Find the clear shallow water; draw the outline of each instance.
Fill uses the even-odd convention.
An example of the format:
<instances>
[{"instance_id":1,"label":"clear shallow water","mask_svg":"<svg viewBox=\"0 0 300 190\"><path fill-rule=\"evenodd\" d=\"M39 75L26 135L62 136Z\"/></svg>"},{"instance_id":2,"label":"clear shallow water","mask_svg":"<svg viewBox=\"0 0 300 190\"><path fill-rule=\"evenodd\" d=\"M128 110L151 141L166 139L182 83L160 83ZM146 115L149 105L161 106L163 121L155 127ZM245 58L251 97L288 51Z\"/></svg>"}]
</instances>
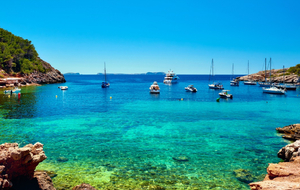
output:
<instances>
[{"instance_id":1,"label":"clear shallow water","mask_svg":"<svg viewBox=\"0 0 300 190\"><path fill-rule=\"evenodd\" d=\"M16 96L9 97L0 93L0 143L9 142L17 142L22 146L29 143L40 142L44 144L44 150L48 158L37 167L41 169L55 171L58 175L52 179L57 189L70 189L74 186L83 182L88 183L99 189L151 189L159 186L168 189L249 189L247 184L235 177L234 170L244 169L251 174L254 180L260 180L266 172L267 164L280 161L276 156L279 149L288 143L276 134L275 128L299 122L299 115L298 106L300 102L299 91L289 91L286 96L263 94L261 88L257 86L246 86L242 84L238 87L229 86L229 76L218 76L218 80L223 83L225 89L229 89L234 97L231 101L222 99L217 103L218 91L208 89L208 76L196 76L190 75L180 76L180 83L170 86L162 84L163 76L117 75L109 75L110 89L102 89L100 86L103 76L65 76L70 90L62 91L56 87L62 84L54 84L35 87L28 87L22 88L22 96L19 102ZM161 87L161 95L150 95L148 89L155 79ZM198 89L198 93L189 93L184 91L184 87L192 83ZM178 162L172 158L185 155L190 161L184 162ZM58 161L59 156L67 158L67 162Z\"/></svg>"}]
</instances>

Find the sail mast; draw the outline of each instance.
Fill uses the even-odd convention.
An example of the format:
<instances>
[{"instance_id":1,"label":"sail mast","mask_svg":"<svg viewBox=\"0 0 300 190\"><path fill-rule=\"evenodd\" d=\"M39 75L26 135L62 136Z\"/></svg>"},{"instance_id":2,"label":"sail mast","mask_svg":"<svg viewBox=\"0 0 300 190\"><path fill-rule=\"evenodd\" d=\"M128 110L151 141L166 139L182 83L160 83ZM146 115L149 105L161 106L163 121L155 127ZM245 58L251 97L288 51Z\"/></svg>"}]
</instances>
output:
<instances>
[{"instance_id":1,"label":"sail mast","mask_svg":"<svg viewBox=\"0 0 300 190\"><path fill-rule=\"evenodd\" d=\"M212 74L213 84L214 82L214 69L213 58L212 60Z\"/></svg>"},{"instance_id":2,"label":"sail mast","mask_svg":"<svg viewBox=\"0 0 300 190\"><path fill-rule=\"evenodd\" d=\"M248 82L249 80L249 59L248 61Z\"/></svg>"},{"instance_id":3,"label":"sail mast","mask_svg":"<svg viewBox=\"0 0 300 190\"><path fill-rule=\"evenodd\" d=\"M271 64L271 57L270 60L270 85L272 83L271 78L272 72L271 74L272 69Z\"/></svg>"},{"instance_id":4,"label":"sail mast","mask_svg":"<svg viewBox=\"0 0 300 190\"><path fill-rule=\"evenodd\" d=\"M104 69L105 81L106 83L106 65L104 61Z\"/></svg>"},{"instance_id":5,"label":"sail mast","mask_svg":"<svg viewBox=\"0 0 300 190\"><path fill-rule=\"evenodd\" d=\"M232 81L234 77L234 62L232 65Z\"/></svg>"},{"instance_id":6,"label":"sail mast","mask_svg":"<svg viewBox=\"0 0 300 190\"><path fill-rule=\"evenodd\" d=\"M267 82L266 73L266 57L265 60L265 84Z\"/></svg>"}]
</instances>

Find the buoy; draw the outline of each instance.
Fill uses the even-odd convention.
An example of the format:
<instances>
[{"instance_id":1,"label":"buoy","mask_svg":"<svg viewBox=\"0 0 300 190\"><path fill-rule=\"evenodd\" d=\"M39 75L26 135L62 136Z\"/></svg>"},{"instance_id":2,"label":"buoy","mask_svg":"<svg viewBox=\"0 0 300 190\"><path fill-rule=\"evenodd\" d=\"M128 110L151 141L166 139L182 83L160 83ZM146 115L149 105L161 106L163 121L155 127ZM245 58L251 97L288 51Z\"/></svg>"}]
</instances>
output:
<instances>
[{"instance_id":1,"label":"buoy","mask_svg":"<svg viewBox=\"0 0 300 190\"><path fill-rule=\"evenodd\" d=\"M56 97L57 99L57 94Z\"/></svg>"},{"instance_id":2,"label":"buoy","mask_svg":"<svg viewBox=\"0 0 300 190\"><path fill-rule=\"evenodd\" d=\"M112 99L111 95L110 98L111 99Z\"/></svg>"},{"instance_id":3,"label":"buoy","mask_svg":"<svg viewBox=\"0 0 300 190\"><path fill-rule=\"evenodd\" d=\"M18 99L20 99L21 95L22 94L18 93Z\"/></svg>"},{"instance_id":4,"label":"buoy","mask_svg":"<svg viewBox=\"0 0 300 190\"><path fill-rule=\"evenodd\" d=\"M183 98L181 98L181 101L183 101Z\"/></svg>"},{"instance_id":5,"label":"buoy","mask_svg":"<svg viewBox=\"0 0 300 190\"><path fill-rule=\"evenodd\" d=\"M216 101L219 102L220 100L220 98L217 98Z\"/></svg>"}]
</instances>

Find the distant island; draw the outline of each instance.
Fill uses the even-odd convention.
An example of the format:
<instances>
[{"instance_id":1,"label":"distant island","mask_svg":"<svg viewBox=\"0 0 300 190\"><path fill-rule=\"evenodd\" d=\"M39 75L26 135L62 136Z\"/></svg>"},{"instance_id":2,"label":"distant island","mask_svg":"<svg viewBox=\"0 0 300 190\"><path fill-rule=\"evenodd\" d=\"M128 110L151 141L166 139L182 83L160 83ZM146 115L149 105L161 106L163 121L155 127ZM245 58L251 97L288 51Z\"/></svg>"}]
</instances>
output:
<instances>
[{"instance_id":1,"label":"distant island","mask_svg":"<svg viewBox=\"0 0 300 190\"><path fill-rule=\"evenodd\" d=\"M164 72L148 72L146 73L137 73L131 74L117 73L107 73L107 75L166 75L166 73ZM97 73L97 75L104 75L104 73Z\"/></svg>"},{"instance_id":2,"label":"distant island","mask_svg":"<svg viewBox=\"0 0 300 190\"><path fill-rule=\"evenodd\" d=\"M76 73L71 72L67 73L64 73L64 75L80 75L80 73Z\"/></svg>"}]
</instances>

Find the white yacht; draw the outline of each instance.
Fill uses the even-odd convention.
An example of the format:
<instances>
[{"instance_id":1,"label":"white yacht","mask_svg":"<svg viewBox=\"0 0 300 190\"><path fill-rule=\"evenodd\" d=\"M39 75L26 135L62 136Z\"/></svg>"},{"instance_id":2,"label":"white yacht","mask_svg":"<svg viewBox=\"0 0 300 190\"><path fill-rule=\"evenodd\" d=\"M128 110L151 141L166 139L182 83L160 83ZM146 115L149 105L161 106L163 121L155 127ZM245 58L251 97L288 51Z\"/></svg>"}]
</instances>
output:
<instances>
[{"instance_id":1,"label":"white yacht","mask_svg":"<svg viewBox=\"0 0 300 190\"><path fill-rule=\"evenodd\" d=\"M159 94L160 93L160 89L156 81L154 81L154 83L150 86L149 90L150 88L150 93L153 94Z\"/></svg>"},{"instance_id":2,"label":"white yacht","mask_svg":"<svg viewBox=\"0 0 300 190\"><path fill-rule=\"evenodd\" d=\"M284 94L287 92L283 89L281 89L274 86L269 87L271 88L263 88L263 93L276 94Z\"/></svg>"},{"instance_id":3,"label":"white yacht","mask_svg":"<svg viewBox=\"0 0 300 190\"><path fill-rule=\"evenodd\" d=\"M172 71L168 71L168 72L165 77L163 82L166 84L173 84L178 82L179 77Z\"/></svg>"},{"instance_id":4,"label":"white yacht","mask_svg":"<svg viewBox=\"0 0 300 190\"><path fill-rule=\"evenodd\" d=\"M57 88L60 88L62 90L68 90L68 86L60 86Z\"/></svg>"},{"instance_id":5,"label":"white yacht","mask_svg":"<svg viewBox=\"0 0 300 190\"><path fill-rule=\"evenodd\" d=\"M267 66L266 62L267 62L265 57L265 81L264 82L260 82L258 83L260 87L271 87L271 82L267 82L267 72L266 74L267 69L266 66L267 68L266 64ZM270 80L271 78L271 68L270 70Z\"/></svg>"},{"instance_id":6,"label":"white yacht","mask_svg":"<svg viewBox=\"0 0 300 190\"><path fill-rule=\"evenodd\" d=\"M227 93L230 91L228 90L221 90L223 91L219 93L219 96L222 98L231 98L232 99L233 98L232 94Z\"/></svg>"},{"instance_id":7,"label":"white yacht","mask_svg":"<svg viewBox=\"0 0 300 190\"><path fill-rule=\"evenodd\" d=\"M197 89L193 86L195 85L188 85L188 87L185 87L185 90L188 92L197 92Z\"/></svg>"}]
</instances>

